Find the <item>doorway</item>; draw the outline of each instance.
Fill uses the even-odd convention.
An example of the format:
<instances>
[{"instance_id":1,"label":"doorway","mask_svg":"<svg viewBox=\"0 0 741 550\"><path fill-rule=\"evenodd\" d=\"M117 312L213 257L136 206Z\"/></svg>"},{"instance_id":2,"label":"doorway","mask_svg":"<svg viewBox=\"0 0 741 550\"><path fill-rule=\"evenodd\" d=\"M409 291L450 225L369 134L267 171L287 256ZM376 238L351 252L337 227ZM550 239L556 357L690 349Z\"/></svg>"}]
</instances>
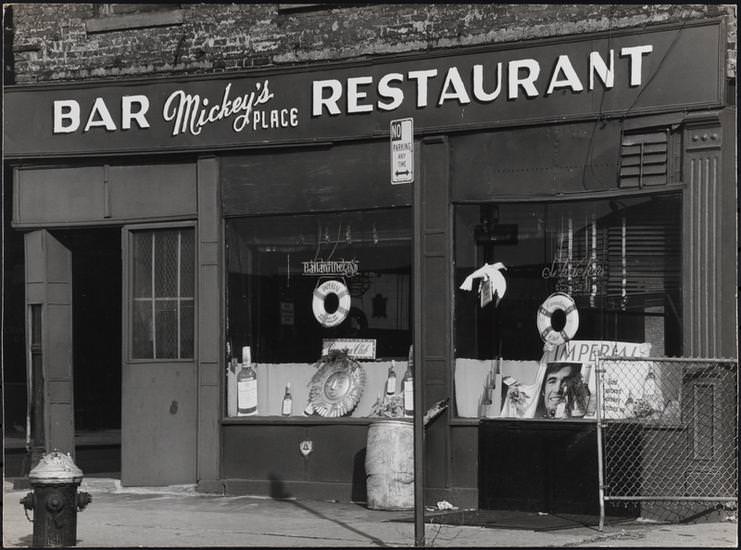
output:
<instances>
[{"instance_id":1,"label":"doorway","mask_svg":"<svg viewBox=\"0 0 741 550\"><path fill-rule=\"evenodd\" d=\"M120 227L56 231L53 235L70 250L72 259L72 282L73 359L74 371L73 379L75 444L76 463L87 476L120 478L121 464L121 412L122 390L121 378L122 316L122 264Z\"/></svg>"},{"instance_id":2,"label":"doorway","mask_svg":"<svg viewBox=\"0 0 741 550\"><path fill-rule=\"evenodd\" d=\"M194 222L172 222L127 226L123 228L124 298L124 324L122 382L122 431L121 484L128 486L154 486L195 483L196 479L197 385L196 354L196 234Z\"/></svg>"}]
</instances>

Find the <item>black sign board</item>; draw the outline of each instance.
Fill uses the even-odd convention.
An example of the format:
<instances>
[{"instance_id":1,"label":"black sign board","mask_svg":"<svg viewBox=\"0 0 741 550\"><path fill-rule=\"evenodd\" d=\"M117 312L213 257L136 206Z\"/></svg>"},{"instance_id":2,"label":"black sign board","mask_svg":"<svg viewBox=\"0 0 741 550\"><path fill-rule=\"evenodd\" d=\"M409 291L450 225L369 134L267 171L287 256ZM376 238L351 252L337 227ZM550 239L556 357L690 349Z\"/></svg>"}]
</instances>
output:
<instances>
[{"instance_id":1,"label":"black sign board","mask_svg":"<svg viewBox=\"0 0 741 550\"><path fill-rule=\"evenodd\" d=\"M179 151L199 151L388 137L390 120L413 117L415 135L490 127L629 115L680 109L696 109L722 105L725 51L719 22L633 32L573 36L560 39L411 55L370 61L223 74L197 78L157 79L8 87L5 94L5 156L11 158Z\"/></svg>"}]
</instances>

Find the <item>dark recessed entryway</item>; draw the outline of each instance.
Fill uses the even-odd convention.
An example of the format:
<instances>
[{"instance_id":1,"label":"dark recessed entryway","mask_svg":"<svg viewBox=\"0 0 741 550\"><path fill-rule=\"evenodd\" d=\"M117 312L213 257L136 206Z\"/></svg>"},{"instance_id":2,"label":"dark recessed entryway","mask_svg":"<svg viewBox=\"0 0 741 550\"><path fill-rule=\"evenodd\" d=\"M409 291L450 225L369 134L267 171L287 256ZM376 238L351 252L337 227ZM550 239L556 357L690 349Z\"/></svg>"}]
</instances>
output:
<instances>
[{"instance_id":1,"label":"dark recessed entryway","mask_svg":"<svg viewBox=\"0 0 741 550\"><path fill-rule=\"evenodd\" d=\"M93 475L120 476L121 449L121 362L122 284L121 229L117 228L78 229L53 232L55 237L71 251L73 291L74 401L76 463L87 476Z\"/></svg>"}]
</instances>

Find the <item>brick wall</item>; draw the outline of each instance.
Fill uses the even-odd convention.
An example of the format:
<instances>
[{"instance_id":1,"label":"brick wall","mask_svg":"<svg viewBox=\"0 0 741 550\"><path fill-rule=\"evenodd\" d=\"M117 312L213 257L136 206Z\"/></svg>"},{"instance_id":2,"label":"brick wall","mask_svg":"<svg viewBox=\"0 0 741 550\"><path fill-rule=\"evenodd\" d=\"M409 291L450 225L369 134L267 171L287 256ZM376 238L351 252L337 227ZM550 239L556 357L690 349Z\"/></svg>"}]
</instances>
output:
<instances>
[{"instance_id":1,"label":"brick wall","mask_svg":"<svg viewBox=\"0 0 741 550\"><path fill-rule=\"evenodd\" d=\"M612 5L521 4L517 5L477 4L371 4L349 7L315 4L303 9L281 9L282 4L183 4L177 15L179 23L92 32L96 24L117 21L101 14L97 4L17 4L6 9L6 40L11 40L13 56L6 70L6 82L25 83L115 77L123 75L206 73L255 67L340 59L468 45L512 42L520 40L722 17L728 21L728 77L735 77L736 25L736 5L704 4ZM163 24L162 12L142 16L147 24Z\"/></svg>"}]
</instances>

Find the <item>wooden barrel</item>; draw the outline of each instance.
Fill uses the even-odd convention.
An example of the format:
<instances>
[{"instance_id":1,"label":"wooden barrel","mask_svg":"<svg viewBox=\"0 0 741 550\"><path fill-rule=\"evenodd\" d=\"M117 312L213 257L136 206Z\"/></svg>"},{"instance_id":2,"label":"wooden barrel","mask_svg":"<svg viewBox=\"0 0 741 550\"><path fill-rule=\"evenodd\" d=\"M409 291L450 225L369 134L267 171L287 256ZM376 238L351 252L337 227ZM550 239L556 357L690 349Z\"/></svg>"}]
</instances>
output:
<instances>
[{"instance_id":1,"label":"wooden barrel","mask_svg":"<svg viewBox=\"0 0 741 550\"><path fill-rule=\"evenodd\" d=\"M382 420L372 423L368 430L365 464L367 479L367 508L381 510L405 510L414 508L414 469L413 446L413 425L412 421L396 420Z\"/></svg>"}]
</instances>

